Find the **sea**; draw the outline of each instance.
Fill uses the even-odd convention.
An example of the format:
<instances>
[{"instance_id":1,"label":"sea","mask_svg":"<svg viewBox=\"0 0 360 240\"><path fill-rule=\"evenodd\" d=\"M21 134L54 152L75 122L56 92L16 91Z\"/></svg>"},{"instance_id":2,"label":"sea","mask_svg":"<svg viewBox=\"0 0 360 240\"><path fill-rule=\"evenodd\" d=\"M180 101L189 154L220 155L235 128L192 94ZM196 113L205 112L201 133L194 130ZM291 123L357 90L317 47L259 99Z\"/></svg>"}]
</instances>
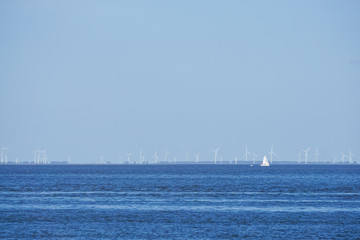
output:
<instances>
[{"instance_id":1,"label":"sea","mask_svg":"<svg viewBox=\"0 0 360 240\"><path fill-rule=\"evenodd\" d=\"M220 165L193 164L163 165L0 165L0 238L5 239L188 239L360 239L360 165L274 165L267 167L228 164Z\"/></svg>"}]
</instances>

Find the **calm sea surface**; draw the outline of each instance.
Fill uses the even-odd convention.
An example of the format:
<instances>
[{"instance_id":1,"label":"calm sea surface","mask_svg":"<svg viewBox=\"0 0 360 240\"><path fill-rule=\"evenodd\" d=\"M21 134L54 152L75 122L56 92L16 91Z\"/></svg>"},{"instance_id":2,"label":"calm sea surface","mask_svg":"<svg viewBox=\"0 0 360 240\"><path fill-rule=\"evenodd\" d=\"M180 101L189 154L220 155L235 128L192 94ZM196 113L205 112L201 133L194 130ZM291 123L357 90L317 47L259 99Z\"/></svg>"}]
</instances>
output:
<instances>
[{"instance_id":1,"label":"calm sea surface","mask_svg":"<svg viewBox=\"0 0 360 240\"><path fill-rule=\"evenodd\" d=\"M253 167L242 165L114 165L24 166L1 166L0 167L0 238L13 239L19 238L74 239L240 239L360 239L360 165L273 165L269 168Z\"/></svg>"}]
</instances>

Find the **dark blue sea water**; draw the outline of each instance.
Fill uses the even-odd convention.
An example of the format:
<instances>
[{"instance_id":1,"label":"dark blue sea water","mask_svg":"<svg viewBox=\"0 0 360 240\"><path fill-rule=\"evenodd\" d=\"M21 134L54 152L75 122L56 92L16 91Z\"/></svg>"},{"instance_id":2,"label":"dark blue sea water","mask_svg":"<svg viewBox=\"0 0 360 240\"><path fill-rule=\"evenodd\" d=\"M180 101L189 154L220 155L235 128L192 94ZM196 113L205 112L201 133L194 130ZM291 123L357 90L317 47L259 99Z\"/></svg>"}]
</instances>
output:
<instances>
[{"instance_id":1,"label":"dark blue sea water","mask_svg":"<svg viewBox=\"0 0 360 240\"><path fill-rule=\"evenodd\" d=\"M0 166L0 238L13 239L36 239L40 238L55 239L211 239L360 239L360 165L273 165L267 168L238 165L77 165L61 166Z\"/></svg>"}]
</instances>

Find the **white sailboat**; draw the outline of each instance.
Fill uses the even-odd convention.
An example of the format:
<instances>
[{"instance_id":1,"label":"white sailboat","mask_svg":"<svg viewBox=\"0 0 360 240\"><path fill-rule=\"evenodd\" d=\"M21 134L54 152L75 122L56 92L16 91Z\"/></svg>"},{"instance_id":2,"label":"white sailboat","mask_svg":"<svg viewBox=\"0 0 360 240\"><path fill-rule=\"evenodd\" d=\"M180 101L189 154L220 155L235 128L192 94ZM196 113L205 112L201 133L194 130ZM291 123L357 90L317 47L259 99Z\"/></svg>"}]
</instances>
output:
<instances>
[{"instance_id":1,"label":"white sailboat","mask_svg":"<svg viewBox=\"0 0 360 240\"><path fill-rule=\"evenodd\" d=\"M267 159L266 154L263 159L263 161L260 166L266 166L266 167L270 166L270 165Z\"/></svg>"}]
</instances>

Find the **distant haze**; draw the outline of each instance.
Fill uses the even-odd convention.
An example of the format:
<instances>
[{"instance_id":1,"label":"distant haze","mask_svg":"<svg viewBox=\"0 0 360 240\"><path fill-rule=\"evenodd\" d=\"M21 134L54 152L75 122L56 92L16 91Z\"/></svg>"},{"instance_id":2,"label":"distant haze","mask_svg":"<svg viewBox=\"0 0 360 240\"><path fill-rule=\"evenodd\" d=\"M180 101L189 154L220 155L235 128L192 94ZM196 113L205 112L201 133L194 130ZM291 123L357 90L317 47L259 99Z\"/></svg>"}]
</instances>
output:
<instances>
[{"instance_id":1,"label":"distant haze","mask_svg":"<svg viewBox=\"0 0 360 240\"><path fill-rule=\"evenodd\" d=\"M46 149L49 161L66 161L70 155L73 163L100 162L100 156L104 156L104 161L117 162L120 155L125 160L125 152L131 152L137 160L141 149L147 160L151 160L156 150L162 160L166 149L169 153L168 159L185 160L187 151L192 161L200 151L200 161L214 159L212 149L220 147L218 155L225 160L244 159L245 147L258 155L257 161L274 146L275 160L296 161L299 150L310 147L309 160L313 162L315 149L319 148L319 160L326 161L351 150L357 156L353 159L360 161L360 60L360 1L38 1L0 1L0 146L7 146L9 160L32 161L35 149Z\"/></svg>"}]
</instances>

